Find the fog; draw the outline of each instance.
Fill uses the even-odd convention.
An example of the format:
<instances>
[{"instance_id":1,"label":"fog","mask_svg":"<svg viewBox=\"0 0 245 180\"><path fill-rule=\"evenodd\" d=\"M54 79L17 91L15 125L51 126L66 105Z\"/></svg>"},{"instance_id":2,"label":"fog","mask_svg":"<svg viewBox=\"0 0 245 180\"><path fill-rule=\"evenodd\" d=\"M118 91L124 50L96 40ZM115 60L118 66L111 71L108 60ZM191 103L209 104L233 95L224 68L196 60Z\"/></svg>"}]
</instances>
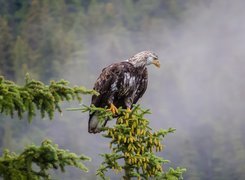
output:
<instances>
[{"instance_id":1,"label":"fog","mask_svg":"<svg viewBox=\"0 0 245 180\"><path fill-rule=\"evenodd\" d=\"M244 69L245 65L245 25L244 21L245 13L245 1L238 1L219 0L206 3L199 1L193 2L191 6L185 7L184 13L177 19L170 19L147 20L147 24L142 30L127 30L121 27L115 27L108 31L99 28L91 29L91 33L84 37L87 43L82 46L85 50L74 53L71 63L64 65L60 77L70 81L72 85L82 85L93 89L93 84L103 68L109 64L123 60L142 50L151 50L157 53L161 62L161 68L148 67L149 81L147 92L139 102L143 108L151 109L152 114L147 116L150 120L150 125L156 130L160 128L176 128L176 133L168 135L164 141L165 149L161 156L171 161L170 166L179 166L187 168L187 172L183 175L187 179L232 179L240 179L245 178L245 124L244 120L245 114L245 73ZM78 153L82 153L91 157L93 161L86 163L90 170L89 174L81 173L77 170L71 169L69 173L61 177L75 179L79 177L83 179L94 179L96 170L99 166L101 159L98 154L108 152L109 148L107 140L99 134L89 134L87 130L88 114L79 112L69 112L64 110L63 117L56 113L56 118L52 121L36 121L30 128L36 124L42 128L36 131L45 131L44 135L37 139L50 138L61 147ZM71 104L64 104L63 109L70 107L80 107L81 105L75 102ZM90 96L84 96L83 104L90 105ZM120 2L116 8L120 9ZM116 15L120 17L120 12Z\"/></svg>"},{"instance_id":2,"label":"fog","mask_svg":"<svg viewBox=\"0 0 245 180\"><path fill-rule=\"evenodd\" d=\"M88 67L85 77L83 73L78 79L79 71L66 75L76 84L84 84L91 89L102 68L112 63L125 59L142 50L153 50L158 54L162 65L160 70L149 66L149 85L146 93L139 102L145 108L150 108L153 114L149 116L152 125L155 129L172 127L177 129L176 133L168 136L165 141L165 151L162 156L171 161L170 165L186 167L188 172L184 175L188 179L225 179L245 177L244 166L239 168L235 167L245 163L245 157L240 158L244 144L244 130L245 124L243 119L245 114L244 104L245 86L244 80L245 74L244 68L245 64L244 58L245 54L244 48L245 42L245 25L244 21L245 13L243 8L245 4L243 1L210 1L208 6L201 3L193 3L193 6L187 7L182 20L174 24L172 19L168 21L161 19L157 22L151 22L151 26L139 31L126 32L115 29L110 32L96 32L90 35L94 38L86 45L88 52L86 56ZM78 112L73 112L65 115L62 119L69 119L69 126L56 129L60 121L55 121L55 131L53 135L60 145L68 140L60 135L60 131L66 131L71 134L71 139L76 146L75 150L85 153L93 158L93 167L98 167L99 158L97 154L108 151L108 146L105 140L99 135L87 134L87 114L82 114ZM83 103L90 104L89 97ZM118 48L116 43L122 43ZM74 128L74 123L80 124ZM94 170L90 167L92 175Z\"/></svg>"}]
</instances>

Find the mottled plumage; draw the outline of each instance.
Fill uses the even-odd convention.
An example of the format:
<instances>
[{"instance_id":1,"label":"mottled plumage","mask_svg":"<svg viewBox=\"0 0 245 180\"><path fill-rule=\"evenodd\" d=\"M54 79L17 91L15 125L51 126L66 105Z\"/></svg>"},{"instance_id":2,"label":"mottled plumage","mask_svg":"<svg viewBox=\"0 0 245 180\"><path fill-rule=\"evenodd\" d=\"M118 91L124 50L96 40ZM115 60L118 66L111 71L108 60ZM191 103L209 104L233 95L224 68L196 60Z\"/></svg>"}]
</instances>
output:
<instances>
[{"instance_id":1,"label":"mottled plumage","mask_svg":"<svg viewBox=\"0 0 245 180\"><path fill-rule=\"evenodd\" d=\"M146 90L148 81L148 75L146 65L154 64L158 67L160 67L160 64L158 60L158 56L154 53L150 51L143 51L133 56L127 60L117 63L112 64L102 70L102 72L95 83L94 89L101 94L99 96L93 95L91 103L97 107L109 107L112 103L115 107L119 108L119 107L131 109L132 105L136 103L143 95ZM90 114L88 131L91 133L95 133L100 132L100 128L106 125L107 119L101 124L99 122L96 115L96 112Z\"/></svg>"}]
</instances>

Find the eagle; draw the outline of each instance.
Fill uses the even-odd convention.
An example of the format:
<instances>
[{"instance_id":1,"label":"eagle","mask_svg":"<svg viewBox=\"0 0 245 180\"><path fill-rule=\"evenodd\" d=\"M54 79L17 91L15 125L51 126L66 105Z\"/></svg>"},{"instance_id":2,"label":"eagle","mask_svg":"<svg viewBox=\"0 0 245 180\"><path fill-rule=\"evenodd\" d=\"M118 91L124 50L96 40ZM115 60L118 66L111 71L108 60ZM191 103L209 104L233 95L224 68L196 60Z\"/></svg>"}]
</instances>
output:
<instances>
[{"instance_id":1,"label":"eagle","mask_svg":"<svg viewBox=\"0 0 245 180\"><path fill-rule=\"evenodd\" d=\"M130 111L132 105L137 103L138 100L142 97L145 92L147 88L148 81L148 77L147 66L152 64L159 68L160 64L157 54L151 51L143 51L134 55L128 59L117 63L114 63L104 68L96 81L93 89L99 93L99 95L92 95L91 105L103 108L108 107L111 112L116 116L119 106ZM105 126L108 120L109 119L105 119L102 123L98 119L98 113L94 112L89 112L88 133L99 133L101 128Z\"/></svg>"}]
</instances>

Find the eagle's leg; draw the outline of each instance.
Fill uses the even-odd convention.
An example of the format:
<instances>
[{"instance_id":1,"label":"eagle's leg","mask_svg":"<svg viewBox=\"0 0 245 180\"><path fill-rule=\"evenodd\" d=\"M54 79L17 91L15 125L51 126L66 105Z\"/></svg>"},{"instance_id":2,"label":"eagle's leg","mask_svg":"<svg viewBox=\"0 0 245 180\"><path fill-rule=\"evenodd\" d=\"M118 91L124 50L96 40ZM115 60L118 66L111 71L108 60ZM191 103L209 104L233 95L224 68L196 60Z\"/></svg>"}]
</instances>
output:
<instances>
[{"instance_id":1,"label":"eagle's leg","mask_svg":"<svg viewBox=\"0 0 245 180\"><path fill-rule=\"evenodd\" d=\"M133 102L131 97L125 99L125 104L127 108L126 109L126 113L130 113L131 111L132 102Z\"/></svg>"},{"instance_id":2,"label":"eagle's leg","mask_svg":"<svg viewBox=\"0 0 245 180\"><path fill-rule=\"evenodd\" d=\"M118 110L116 106L112 103L110 103L110 107L109 110L114 114L118 113Z\"/></svg>"}]
</instances>

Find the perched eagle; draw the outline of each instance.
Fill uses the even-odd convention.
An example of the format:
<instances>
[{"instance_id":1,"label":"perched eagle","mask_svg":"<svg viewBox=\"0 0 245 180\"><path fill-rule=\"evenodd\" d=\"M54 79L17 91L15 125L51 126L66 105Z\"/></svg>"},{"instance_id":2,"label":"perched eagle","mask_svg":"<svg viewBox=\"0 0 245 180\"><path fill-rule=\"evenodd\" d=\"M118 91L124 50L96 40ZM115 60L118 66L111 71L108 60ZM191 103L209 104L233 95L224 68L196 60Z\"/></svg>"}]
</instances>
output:
<instances>
[{"instance_id":1,"label":"perched eagle","mask_svg":"<svg viewBox=\"0 0 245 180\"><path fill-rule=\"evenodd\" d=\"M160 67L160 63L156 54L150 51L143 51L139 53L124 61L117 63L112 64L102 70L102 72L96 81L93 89L100 93L98 96L94 95L93 94L91 104L97 107L109 107L113 114L116 114L117 108L122 107L122 108L130 110L133 104L137 103L137 102L143 95L146 90L148 81L148 75L146 66L153 64L157 67ZM88 129L89 133L96 133L100 132L100 128L105 126L108 120L109 119L105 119L103 123L99 122L96 112L90 113L89 116L89 122Z\"/></svg>"}]
</instances>

